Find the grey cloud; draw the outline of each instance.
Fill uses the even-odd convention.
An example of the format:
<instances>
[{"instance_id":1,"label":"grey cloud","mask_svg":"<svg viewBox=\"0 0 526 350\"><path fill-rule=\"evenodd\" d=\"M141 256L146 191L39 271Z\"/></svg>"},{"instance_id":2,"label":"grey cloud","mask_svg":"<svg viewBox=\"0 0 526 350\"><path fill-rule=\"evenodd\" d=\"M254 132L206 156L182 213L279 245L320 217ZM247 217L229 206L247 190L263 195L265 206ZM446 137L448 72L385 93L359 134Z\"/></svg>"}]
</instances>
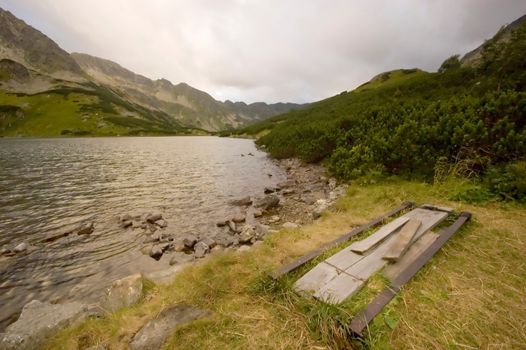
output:
<instances>
[{"instance_id":1,"label":"grey cloud","mask_svg":"<svg viewBox=\"0 0 526 350\"><path fill-rule=\"evenodd\" d=\"M183 81L208 92L218 99L273 102L280 101L304 102L321 99L358 86L380 72L401 67L435 70L444 59L453 54L469 51L491 36L503 24L511 22L526 12L526 3L522 0L427 0L372 1L324 0L196 0L192 1L174 0L89 0L0 0L0 6L9 10L44 32L67 50L84 52L113 60L134 71L152 78L166 78L175 83Z\"/></svg>"}]
</instances>

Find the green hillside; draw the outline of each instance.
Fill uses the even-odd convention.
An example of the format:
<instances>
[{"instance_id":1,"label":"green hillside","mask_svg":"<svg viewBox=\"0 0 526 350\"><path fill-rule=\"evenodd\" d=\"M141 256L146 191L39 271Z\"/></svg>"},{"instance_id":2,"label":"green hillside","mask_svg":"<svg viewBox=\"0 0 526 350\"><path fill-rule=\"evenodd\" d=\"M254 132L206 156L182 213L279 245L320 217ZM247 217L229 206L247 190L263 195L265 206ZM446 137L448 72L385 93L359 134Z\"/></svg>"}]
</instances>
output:
<instances>
[{"instance_id":1,"label":"green hillside","mask_svg":"<svg viewBox=\"0 0 526 350\"><path fill-rule=\"evenodd\" d=\"M522 23L509 33L504 29L483 45L480 60L469 65L462 65L457 55L447 59L437 73L427 73L417 70L400 70L382 74L352 92L345 92L314 104L308 108L281 115L238 131L238 134L264 135L258 140L275 158L298 157L309 162L324 161L334 175L346 180L387 175L398 175L428 179L453 173L479 178L485 176L489 191L503 196L526 197L525 163L521 163L526 152L526 62L523 57L526 50L526 24Z\"/></svg>"},{"instance_id":2,"label":"green hillside","mask_svg":"<svg viewBox=\"0 0 526 350\"><path fill-rule=\"evenodd\" d=\"M28 94L0 92L0 135L13 137L18 136L50 137L57 136L104 136L127 135L185 134L194 134L203 132L198 130L184 128L172 118L164 113L151 111L123 100L109 90L92 84L83 88L66 87L35 94Z\"/></svg>"}]
</instances>

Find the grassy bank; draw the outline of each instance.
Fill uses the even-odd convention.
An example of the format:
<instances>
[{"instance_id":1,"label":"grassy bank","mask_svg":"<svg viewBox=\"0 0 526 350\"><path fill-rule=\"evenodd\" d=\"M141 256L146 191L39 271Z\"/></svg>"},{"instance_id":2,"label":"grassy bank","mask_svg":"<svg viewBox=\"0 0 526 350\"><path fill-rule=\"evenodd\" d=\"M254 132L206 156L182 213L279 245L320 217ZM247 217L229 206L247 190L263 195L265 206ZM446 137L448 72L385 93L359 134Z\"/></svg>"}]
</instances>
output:
<instances>
[{"instance_id":1,"label":"grassy bank","mask_svg":"<svg viewBox=\"0 0 526 350\"><path fill-rule=\"evenodd\" d=\"M451 349L490 348L517 349L526 347L526 236L526 206L514 203L495 202L473 205L449 200L465 187L464 182L452 181L437 185L390 179L380 184L351 185L347 196L339 201L335 210L313 224L294 231L282 231L266 238L264 244L247 253L225 252L214 255L181 273L170 286L147 285L145 299L137 305L100 319L92 319L77 327L64 330L47 344L46 349L76 349L98 344L114 349L126 349L128 343L141 326L165 308L175 303L188 303L214 311L213 318L194 322L175 330L165 348L190 349L322 349L336 348ZM344 324L386 283L380 275L374 277L365 289L340 307L330 306L297 296L290 287L301 271L276 284L266 276L269 271L398 205L407 199L449 205L458 210L468 210L474 214L473 220L452 239L416 276L374 322L364 344L345 338Z\"/></svg>"}]
</instances>

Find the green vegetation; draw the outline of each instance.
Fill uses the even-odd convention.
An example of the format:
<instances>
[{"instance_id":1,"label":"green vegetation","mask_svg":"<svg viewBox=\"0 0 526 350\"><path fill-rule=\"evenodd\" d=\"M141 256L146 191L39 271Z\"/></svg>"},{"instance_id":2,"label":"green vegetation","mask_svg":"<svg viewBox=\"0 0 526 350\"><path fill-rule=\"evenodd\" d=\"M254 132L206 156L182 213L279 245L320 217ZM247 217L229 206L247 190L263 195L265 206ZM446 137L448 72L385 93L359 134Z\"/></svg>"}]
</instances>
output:
<instances>
[{"instance_id":1,"label":"green vegetation","mask_svg":"<svg viewBox=\"0 0 526 350\"><path fill-rule=\"evenodd\" d=\"M246 254L231 251L215 254L186 269L170 284L153 288L139 305L99 318L93 318L79 326L62 331L46 345L46 349L75 349L98 345L113 349L126 349L128 343L140 328L163 309L177 303L188 303L214 311L213 318L194 322L175 329L165 349L339 349L353 347L359 349L406 349L408 343L414 349L490 348L495 345L508 349L521 349L526 345L524 322L526 316L524 286L526 282L526 268L521 259L526 253L526 242L523 235L526 222L525 205L512 202L485 202L479 205L449 200L472 185L468 182L452 178L436 184L387 178L381 184L351 185L347 195L338 202L335 210L314 223L298 230L282 231L267 237L263 245ZM373 322L364 343L348 338L344 327L357 311L370 300L386 283L380 273L369 281L366 288L340 306L331 306L315 300L301 297L291 290L291 285L308 266L276 283L266 275L275 268L334 238L398 205L408 198L421 203L430 202L454 207L456 211L467 210L474 214L474 219L451 239L439 253L430 261Z\"/></svg>"},{"instance_id":2,"label":"green vegetation","mask_svg":"<svg viewBox=\"0 0 526 350\"><path fill-rule=\"evenodd\" d=\"M352 92L346 92L314 104L306 109L292 112L234 132L234 134L265 134L257 141L277 158L298 157L308 162L323 161L335 176L348 180L376 174L393 174L430 180L443 164L469 164L466 174L483 185L493 181L484 177L498 169L520 168L526 152L526 62L523 57L526 50L526 24L522 24L505 40L501 40L503 31L485 44L480 62L472 67L461 67L458 56L448 58L437 73L427 73L416 70L402 70L384 73ZM506 176L499 179L500 185L486 187L495 195L507 198L523 198L525 191L513 189L516 185L504 184Z\"/></svg>"},{"instance_id":3,"label":"green vegetation","mask_svg":"<svg viewBox=\"0 0 526 350\"><path fill-rule=\"evenodd\" d=\"M120 98L108 89L90 83L85 88L77 88L65 87L31 95L0 92L0 136L101 136L134 135L204 134L202 130L184 128L171 117L161 112L148 110L140 106L132 104Z\"/></svg>"}]
</instances>

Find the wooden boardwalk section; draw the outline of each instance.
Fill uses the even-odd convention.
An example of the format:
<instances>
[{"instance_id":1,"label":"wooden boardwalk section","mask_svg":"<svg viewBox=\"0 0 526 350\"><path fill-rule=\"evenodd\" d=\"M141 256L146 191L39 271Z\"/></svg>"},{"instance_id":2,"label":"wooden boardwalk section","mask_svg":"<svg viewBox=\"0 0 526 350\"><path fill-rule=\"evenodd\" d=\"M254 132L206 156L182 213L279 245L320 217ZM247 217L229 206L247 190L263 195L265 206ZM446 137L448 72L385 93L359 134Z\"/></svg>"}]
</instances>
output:
<instances>
[{"instance_id":1,"label":"wooden boardwalk section","mask_svg":"<svg viewBox=\"0 0 526 350\"><path fill-rule=\"evenodd\" d=\"M385 266L390 261L399 260L396 264L390 266L406 264L411 264L411 256L418 255L419 249L425 249L434 237L428 234L420 241L422 236L445 220L449 213L443 210L416 208L385 225L363 240L354 243L321 262L303 276L295 283L294 288L299 292L310 295L326 302L335 304L340 303L361 289L370 277Z\"/></svg>"}]
</instances>

